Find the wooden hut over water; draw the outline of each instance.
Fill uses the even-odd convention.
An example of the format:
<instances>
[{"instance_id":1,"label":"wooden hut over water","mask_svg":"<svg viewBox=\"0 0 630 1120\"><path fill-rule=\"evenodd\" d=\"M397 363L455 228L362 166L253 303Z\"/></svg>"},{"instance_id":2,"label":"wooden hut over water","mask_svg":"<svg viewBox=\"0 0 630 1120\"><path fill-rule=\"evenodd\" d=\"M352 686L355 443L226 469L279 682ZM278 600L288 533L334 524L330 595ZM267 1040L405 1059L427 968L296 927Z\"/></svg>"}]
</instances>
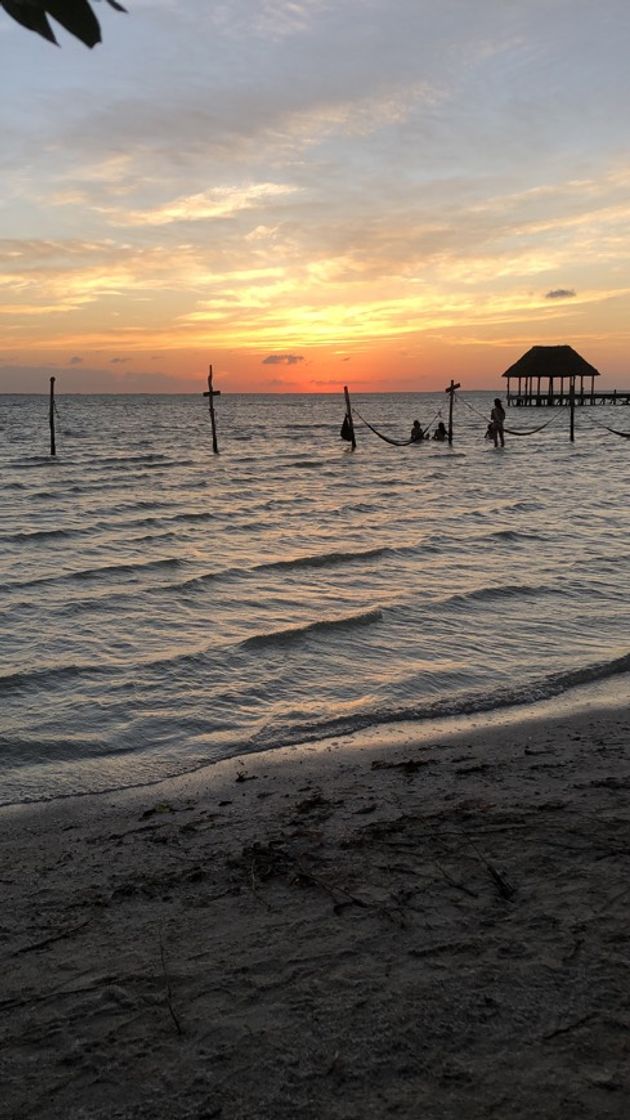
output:
<instances>
[{"instance_id":1,"label":"wooden hut over water","mask_svg":"<svg viewBox=\"0 0 630 1120\"><path fill-rule=\"evenodd\" d=\"M501 376L507 380L507 405L548 406L569 403L572 383L575 390L575 403L601 403L602 396L613 398L613 393L603 395L595 392L595 378L600 376L598 371L583 358L569 345L546 346L536 345L529 350Z\"/></svg>"}]
</instances>

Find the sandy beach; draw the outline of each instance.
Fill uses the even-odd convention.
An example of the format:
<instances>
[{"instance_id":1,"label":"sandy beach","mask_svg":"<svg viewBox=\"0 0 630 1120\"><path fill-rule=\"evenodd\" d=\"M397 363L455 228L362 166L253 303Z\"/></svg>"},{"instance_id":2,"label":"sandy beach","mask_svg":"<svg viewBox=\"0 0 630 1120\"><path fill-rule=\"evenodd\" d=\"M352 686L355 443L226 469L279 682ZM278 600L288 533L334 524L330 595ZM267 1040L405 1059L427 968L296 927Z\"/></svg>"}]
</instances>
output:
<instances>
[{"instance_id":1,"label":"sandy beach","mask_svg":"<svg viewBox=\"0 0 630 1120\"><path fill-rule=\"evenodd\" d=\"M629 905L630 806L629 712L618 709L460 732L455 735L390 743L337 740L318 747L275 751L223 762L187 777L137 790L2 811L2 958L0 1112L3 1118L231 1120L410 1117L617 1118L628 1115L630 1082Z\"/></svg>"}]
</instances>

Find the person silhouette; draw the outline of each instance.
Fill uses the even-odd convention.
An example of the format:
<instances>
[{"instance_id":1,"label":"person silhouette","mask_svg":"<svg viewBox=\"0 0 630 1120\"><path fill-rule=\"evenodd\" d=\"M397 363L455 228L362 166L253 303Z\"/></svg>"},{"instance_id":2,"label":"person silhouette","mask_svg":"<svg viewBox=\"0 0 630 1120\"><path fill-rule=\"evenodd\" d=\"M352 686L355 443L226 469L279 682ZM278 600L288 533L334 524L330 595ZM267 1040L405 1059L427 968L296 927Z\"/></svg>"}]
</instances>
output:
<instances>
[{"instance_id":1,"label":"person silhouette","mask_svg":"<svg viewBox=\"0 0 630 1120\"><path fill-rule=\"evenodd\" d=\"M505 447L504 430L505 412L500 398L495 398L493 407L491 413L492 434L495 448L499 446L499 441L501 447Z\"/></svg>"}]
</instances>

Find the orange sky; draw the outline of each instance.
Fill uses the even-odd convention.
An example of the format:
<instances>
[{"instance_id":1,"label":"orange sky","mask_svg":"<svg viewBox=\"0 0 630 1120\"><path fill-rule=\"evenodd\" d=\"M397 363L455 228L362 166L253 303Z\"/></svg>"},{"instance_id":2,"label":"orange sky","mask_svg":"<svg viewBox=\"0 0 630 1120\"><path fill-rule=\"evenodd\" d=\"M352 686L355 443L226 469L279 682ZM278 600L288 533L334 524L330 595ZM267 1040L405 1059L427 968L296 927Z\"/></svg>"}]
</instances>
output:
<instances>
[{"instance_id":1,"label":"orange sky","mask_svg":"<svg viewBox=\"0 0 630 1120\"><path fill-rule=\"evenodd\" d=\"M441 390L453 375L469 388L496 388L503 370L533 344L570 344L602 372L607 386L630 387L628 310L630 285L627 11L615 0L615 35L592 0L574 0L575 18L568 22L566 4L543 0L508 6L492 0L446 1L439 7L410 0L349 1L333 8L319 2L261 4L246 0L216 6L193 0L177 16L169 5L140 5L126 18L103 12L104 44L92 53L65 37L60 52L6 20L0 24L8 71L3 104L3 190L0 250L0 391L42 390L51 371L69 391L197 391L211 361L223 391L335 391L346 381L358 390Z\"/></svg>"}]
</instances>

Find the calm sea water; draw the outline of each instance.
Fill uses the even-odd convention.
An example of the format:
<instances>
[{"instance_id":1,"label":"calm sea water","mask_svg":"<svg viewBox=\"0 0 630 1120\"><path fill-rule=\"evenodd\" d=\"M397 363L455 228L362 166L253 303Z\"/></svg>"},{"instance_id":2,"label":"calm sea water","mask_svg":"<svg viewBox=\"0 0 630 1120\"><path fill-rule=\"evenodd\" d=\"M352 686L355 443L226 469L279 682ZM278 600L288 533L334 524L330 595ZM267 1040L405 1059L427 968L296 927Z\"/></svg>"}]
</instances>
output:
<instances>
[{"instance_id":1,"label":"calm sea water","mask_svg":"<svg viewBox=\"0 0 630 1120\"><path fill-rule=\"evenodd\" d=\"M338 436L344 410L341 396L223 396L216 402L221 456L212 456L207 403L197 396L59 396L58 456L49 458L46 397L0 396L2 485L0 535L0 803L45 798L153 781L233 754L318 739L380 724L482 710L559 695L569 688L609 676L625 684L630 661L630 443L606 433L593 420L630 431L630 407L578 409L576 444L569 444L567 410L508 410L508 426L529 429L555 416L549 428L496 451L482 439L493 394L471 393L455 409L455 445L389 446L357 422L359 449L353 455ZM358 395L355 402L364 416L392 438L405 438L416 415L426 424L445 403L444 395Z\"/></svg>"}]
</instances>

